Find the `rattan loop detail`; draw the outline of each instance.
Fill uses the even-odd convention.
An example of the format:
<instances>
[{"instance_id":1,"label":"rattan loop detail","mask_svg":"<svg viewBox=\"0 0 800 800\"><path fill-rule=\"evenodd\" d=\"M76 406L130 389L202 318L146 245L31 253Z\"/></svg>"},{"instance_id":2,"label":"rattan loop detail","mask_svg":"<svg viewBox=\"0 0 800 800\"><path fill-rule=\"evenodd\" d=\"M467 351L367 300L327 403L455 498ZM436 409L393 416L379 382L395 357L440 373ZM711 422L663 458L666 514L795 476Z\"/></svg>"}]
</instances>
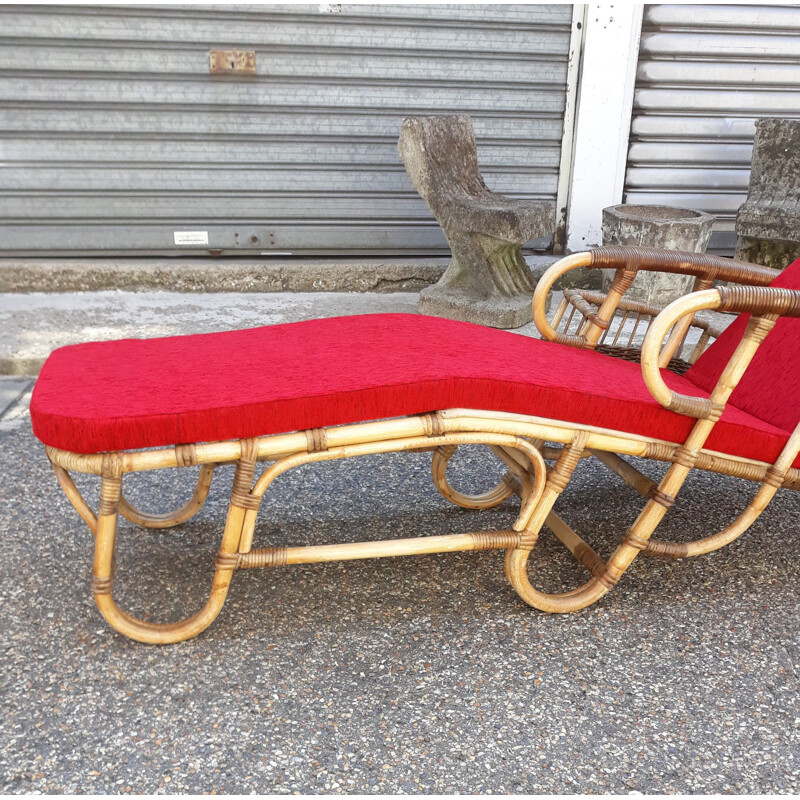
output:
<instances>
[{"instance_id":1,"label":"rattan loop detail","mask_svg":"<svg viewBox=\"0 0 800 800\"><path fill-rule=\"evenodd\" d=\"M646 556L656 556L674 558L681 558L688 555L688 547L685 543L679 542L651 540L648 543L647 548L643 551Z\"/></svg>"},{"instance_id":2,"label":"rattan loop detail","mask_svg":"<svg viewBox=\"0 0 800 800\"><path fill-rule=\"evenodd\" d=\"M652 501L668 509L674 505L675 501L674 497L665 493L657 488L653 488L648 494Z\"/></svg>"},{"instance_id":3,"label":"rattan loop detail","mask_svg":"<svg viewBox=\"0 0 800 800\"><path fill-rule=\"evenodd\" d=\"M566 334L556 330L552 336L552 341L570 346L582 348L583 349L592 347L583 336L572 334Z\"/></svg>"},{"instance_id":4,"label":"rattan loop detail","mask_svg":"<svg viewBox=\"0 0 800 800\"><path fill-rule=\"evenodd\" d=\"M629 531L626 534L623 540L623 543L642 551L646 550L649 545L649 540L643 538Z\"/></svg>"},{"instance_id":5,"label":"rattan loop detail","mask_svg":"<svg viewBox=\"0 0 800 800\"><path fill-rule=\"evenodd\" d=\"M244 509L251 510L259 510L261 502L261 497L252 494L248 491L245 492L235 489L231 493L230 502L233 506Z\"/></svg>"},{"instance_id":6,"label":"rattan loop detail","mask_svg":"<svg viewBox=\"0 0 800 800\"><path fill-rule=\"evenodd\" d=\"M104 477L101 482L98 509L98 515L113 515L117 513L118 508L121 495L122 479L120 475L116 477Z\"/></svg>"},{"instance_id":7,"label":"rattan loop detail","mask_svg":"<svg viewBox=\"0 0 800 800\"><path fill-rule=\"evenodd\" d=\"M599 578L604 572L606 568L606 563L594 550L587 546L579 545L574 552L575 556L580 562L590 573L594 577Z\"/></svg>"},{"instance_id":8,"label":"rattan loop detail","mask_svg":"<svg viewBox=\"0 0 800 800\"><path fill-rule=\"evenodd\" d=\"M743 337L760 345L775 325L776 320L768 317L754 317L749 320Z\"/></svg>"},{"instance_id":9,"label":"rattan loop detail","mask_svg":"<svg viewBox=\"0 0 800 800\"><path fill-rule=\"evenodd\" d=\"M681 445L675 449L671 459L675 463L690 469L694 467L699 456L699 451L690 450L683 445Z\"/></svg>"},{"instance_id":10,"label":"rattan loop detail","mask_svg":"<svg viewBox=\"0 0 800 800\"><path fill-rule=\"evenodd\" d=\"M535 547L538 540L538 531L525 530L520 534L514 549L526 550L530 551Z\"/></svg>"},{"instance_id":11,"label":"rattan loop detail","mask_svg":"<svg viewBox=\"0 0 800 800\"><path fill-rule=\"evenodd\" d=\"M796 490L800 489L800 470L794 469L789 469L782 485L786 489Z\"/></svg>"},{"instance_id":12,"label":"rattan loop detail","mask_svg":"<svg viewBox=\"0 0 800 800\"><path fill-rule=\"evenodd\" d=\"M724 405L714 402L706 398L693 397L673 392L668 407L671 411L700 419L707 419L715 422L719 420L724 410Z\"/></svg>"},{"instance_id":13,"label":"rattan loop detail","mask_svg":"<svg viewBox=\"0 0 800 800\"><path fill-rule=\"evenodd\" d=\"M101 475L105 478L117 478L121 477L122 473L123 462L122 453L118 452L107 452L102 455Z\"/></svg>"},{"instance_id":14,"label":"rattan loop detail","mask_svg":"<svg viewBox=\"0 0 800 800\"><path fill-rule=\"evenodd\" d=\"M606 330L610 328L610 320L605 320L600 317L595 313L591 313L587 315L587 319L593 324L599 328Z\"/></svg>"},{"instance_id":15,"label":"rattan loop detail","mask_svg":"<svg viewBox=\"0 0 800 800\"><path fill-rule=\"evenodd\" d=\"M252 462L254 464L258 456L259 446L259 439L256 438L239 439L240 449L240 456L239 463L243 462Z\"/></svg>"},{"instance_id":16,"label":"rattan loop detail","mask_svg":"<svg viewBox=\"0 0 800 800\"><path fill-rule=\"evenodd\" d=\"M287 563L288 548L284 547L272 547L268 548L255 549L245 554L240 554L239 563L239 568L257 568L282 566Z\"/></svg>"},{"instance_id":17,"label":"rattan loop detail","mask_svg":"<svg viewBox=\"0 0 800 800\"><path fill-rule=\"evenodd\" d=\"M636 269L630 269L627 265L622 267L618 267L615 272L610 289L610 291L615 291L623 296L630 288L636 276Z\"/></svg>"},{"instance_id":18,"label":"rattan loop detail","mask_svg":"<svg viewBox=\"0 0 800 800\"><path fill-rule=\"evenodd\" d=\"M109 595L112 593L113 583L113 577L99 578L93 575L92 580L92 587L94 595Z\"/></svg>"},{"instance_id":19,"label":"rattan loop detail","mask_svg":"<svg viewBox=\"0 0 800 800\"><path fill-rule=\"evenodd\" d=\"M472 548L476 551L515 548L518 544L521 538L520 534L512 530L505 530L501 531L491 531L473 532L471 535L474 544Z\"/></svg>"},{"instance_id":20,"label":"rattan loop detail","mask_svg":"<svg viewBox=\"0 0 800 800\"><path fill-rule=\"evenodd\" d=\"M559 473L555 468L549 472L547 482L547 488L560 494L565 488L569 480L569 474Z\"/></svg>"},{"instance_id":21,"label":"rattan loop detail","mask_svg":"<svg viewBox=\"0 0 800 800\"><path fill-rule=\"evenodd\" d=\"M215 569L220 570L234 570L238 568L241 555L238 553L227 553L221 551L217 553L215 560Z\"/></svg>"},{"instance_id":22,"label":"rattan loop detail","mask_svg":"<svg viewBox=\"0 0 800 800\"><path fill-rule=\"evenodd\" d=\"M425 434L430 437L435 437L445 435L445 427L443 418L439 412L435 412L419 416L422 422Z\"/></svg>"},{"instance_id":23,"label":"rattan loop detail","mask_svg":"<svg viewBox=\"0 0 800 800\"><path fill-rule=\"evenodd\" d=\"M322 452L327 450L328 448L327 434L325 428L313 428L305 431L307 442L307 452Z\"/></svg>"},{"instance_id":24,"label":"rattan loop detail","mask_svg":"<svg viewBox=\"0 0 800 800\"><path fill-rule=\"evenodd\" d=\"M195 444L183 444L175 446L175 452L176 462L179 467L192 466L198 465L197 449Z\"/></svg>"},{"instance_id":25,"label":"rattan loop detail","mask_svg":"<svg viewBox=\"0 0 800 800\"><path fill-rule=\"evenodd\" d=\"M779 488L784 484L785 472L784 472L773 465L767 468L763 482L765 484L774 488Z\"/></svg>"},{"instance_id":26,"label":"rattan loop detail","mask_svg":"<svg viewBox=\"0 0 800 800\"><path fill-rule=\"evenodd\" d=\"M556 463L549 473L547 480L547 487L557 493L561 493L569 481L582 455L588 436L585 432L578 432L571 443L563 447Z\"/></svg>"},{"instance_id":27,"label":"rattan loop detail","mask_svg":"<svg viewBox=\"0 0 800 800\"><path fill-rule=\"evenodd\" d=\"M261 498L250 493L252 487L255 470L255 463L258 453L258 439L240 439L241 456L237 462L230 499L230 504L236 507L257 510L260 506Z\"/></svg>"},{"instance_id":28,"label":"rattan loop detail","mask_svg":"<svg viewBox=\"0 0 800 800\"><path fill-rule=\"evenodd\" d=\"M602 574L597 579L608 591L612 590L620 580L623 572L613 565L609 563Z\"/></svg>"},{"instance_id":29,"label":"rattan loop detail","mask_svg":"<svg viewBox=\"0 0 800 800\"><path fill-rule=\"evenodd\" d=\"M672 461L677 448L673 445L657 442L646 442L645 449L643 455L645 458L665 461Z\"/></svg>"}]
</instances>

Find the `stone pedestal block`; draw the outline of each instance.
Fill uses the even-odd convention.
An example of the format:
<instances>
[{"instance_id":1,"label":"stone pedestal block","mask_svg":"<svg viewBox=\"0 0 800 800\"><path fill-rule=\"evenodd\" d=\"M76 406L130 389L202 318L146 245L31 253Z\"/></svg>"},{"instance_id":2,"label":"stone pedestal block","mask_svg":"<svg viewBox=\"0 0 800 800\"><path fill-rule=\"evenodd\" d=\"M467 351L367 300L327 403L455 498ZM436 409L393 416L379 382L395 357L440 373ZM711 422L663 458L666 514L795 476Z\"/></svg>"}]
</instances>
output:
<instances>
[{"instance_id":1,"label":"stone pedestal block","mask_svg":"<svg viewBox=\"0 0 800 800\"><path fill-rule=\"evenodd\" d=\"M533 286L530 272L521 252L521 245L530 240L554 233L555 209L551 202L514 200L492 192L486 186L479 170L476 145L471 120L464 115L405 118L401 128L398 149L411 181L439 223L451 249L452 259L440 281L420 292L419 309L421 313L502 328L517 328L531 321Z\"/></svg>"},{"instance_id":2,"label":"stone pedestal block","mask_svg":"<svg viewBox=\"0 0 800 800\"><path fill-rule=\"evenodd\" d=\"M603 245L637 245L699 253L704 252L708 244L714 219L711 215L700 211L663 206L627 205L622 204L603 209ZM692 290L693 277L641 271L637 276L632 286L625 295L627 299L663 306ZM604 275L604 289L609 287L613 275Z\"/></svg>"},{"instance_id":3,"label":"stone pedestal block","mask_svg":"<svg viewBox=\"0 0 800 800\"><path fill-rule=\"evenodd\" d=\"M739 209L736 222L737 244L735 258L781 269L800 257L800 120L764 118L757 121L747 201Z\"/></svg>"}]
</instances>

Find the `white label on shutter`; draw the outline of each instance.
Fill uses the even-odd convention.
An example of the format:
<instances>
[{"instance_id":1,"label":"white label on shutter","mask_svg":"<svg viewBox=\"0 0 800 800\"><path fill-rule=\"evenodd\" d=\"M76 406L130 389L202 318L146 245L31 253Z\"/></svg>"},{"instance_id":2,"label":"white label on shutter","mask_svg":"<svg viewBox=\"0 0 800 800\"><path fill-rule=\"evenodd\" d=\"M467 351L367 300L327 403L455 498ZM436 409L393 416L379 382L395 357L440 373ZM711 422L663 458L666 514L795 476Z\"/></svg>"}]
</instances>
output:
<instances>
[{"instance_id":1,"label":"white label on shutter","mask_svg":"<svg viewBox=\"0 0 800 800\"><path fill-rule=\"evenodd\" d=\"M174 231L174 245L208 245L208 231Z\"/></svg>"}]
</instances>

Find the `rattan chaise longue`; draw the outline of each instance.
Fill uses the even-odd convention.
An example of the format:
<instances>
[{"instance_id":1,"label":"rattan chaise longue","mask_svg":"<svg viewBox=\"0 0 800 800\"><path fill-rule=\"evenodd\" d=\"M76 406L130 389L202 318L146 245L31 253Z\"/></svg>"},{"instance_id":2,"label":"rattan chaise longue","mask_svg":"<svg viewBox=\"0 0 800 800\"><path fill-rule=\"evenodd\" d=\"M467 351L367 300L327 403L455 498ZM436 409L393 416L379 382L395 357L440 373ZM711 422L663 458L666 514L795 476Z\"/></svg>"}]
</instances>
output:
<instances>
[{"instance_id":1,"label":"rattan chaise longue","mask_svg":"<svg viewBox=\"0 0 800 800\"><path fill-rule=\"evenodd\" d=\"M549 613L573 611L589 606L610 591L639 554L681 557L710 552L734 540L753 523L779 488L800 489L800 406L796 401L800 376L800 281L800 260L782 273L717 257L635 248L604 248L562 259L540 281L534 297L534 318L546 341L460 322L415 315L390 314L343 317L214 334L80 344L56 350L44 365L31 401L34 434L44 443L60 485L96 537L92 587L102 616L120 633L146 643L184 641L207 627L218 615L236 569L338 560L455 551L505 549L507 578L524 602ZM313 546L252 548L254 529L261 499L275 477L299 465L369 454L416 450L432 450L434 483L449 500L468 508L489 508L518 493L522 501L512 530ZM120 610L112 596L118 513L144 527L165 528L185 522L203 506L216 464L237 464L209 598L201 611L182 621L161 624L137 619ZM643 495L643 509L606 560L554 513L553 506L582 457L596 457ZM679 543L650 538L693 468L737 476L759 483L753 500L733 524L697 542ZM641 348L641 365L608 355L609 329L626 322L617 309L636 272L643 269L695 274L694 291L652 318ZM556 279L576 267L616 269L612 287L598 305L584 304L577 332L556 331L545 317L545 300ZM201 471L193 497L183 508L159 516L134 509L122 493L123 476L133 472L195 466ZM532 586L526 564L543 524L549 527L589 572L585 584L562 593L543 593ZM460 495L446 480L447 463L458 445L486 444L508 467L502 482L482 495ZM684 376L661 367L680 354L695 313L711 309L741 314L700 356L708 329L689 359L695 362ZM78 491L68 472L96 473L102 480L96 514ZM670 463L657 484L633 467L626 454ZM593 349L605 337L604 353Z\"/></svg>"}]
</instances>

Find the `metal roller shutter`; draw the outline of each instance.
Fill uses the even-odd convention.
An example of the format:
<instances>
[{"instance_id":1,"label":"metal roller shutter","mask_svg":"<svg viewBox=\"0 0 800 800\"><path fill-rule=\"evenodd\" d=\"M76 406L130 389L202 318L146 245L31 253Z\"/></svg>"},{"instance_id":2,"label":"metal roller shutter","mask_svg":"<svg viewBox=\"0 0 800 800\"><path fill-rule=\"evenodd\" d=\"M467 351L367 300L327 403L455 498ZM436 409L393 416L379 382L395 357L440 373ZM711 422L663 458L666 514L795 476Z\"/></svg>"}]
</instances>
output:
<instances>
[{"instance_id":1,"label":"metal roller shutter","mask_svg":"<svg viewBox=\"0 0 800 800\"><path fill-rule=\"evenodd\" d=\"M466 113L473 117L486 179L493 189L516 197L556 199L572 6L421 6L307 6L0 6L0 251L6 255L248 252L353 254L438 253L446 247L440 231L411 185L395 150L401 118L411 114ZM255 50L256 75L210 75L208 54L211 49ZM208 246L174 246L174 231L208 231Z\"/></svg>"},{"instance_id":2,"label":"metal roller shutter","mask_svg":"<svg viewBox=\"0 0 800 800\"><path fill-rule=\"evenodd\" d=\"M717 216L710 249L732 254L735 242L734 225L737 210L746 197L755 120L760 117L800 118L800 7L721 5L646 5L635 92L624 200L628 203L661 204L704 210Z\"/></svg>"}]
</instances>

